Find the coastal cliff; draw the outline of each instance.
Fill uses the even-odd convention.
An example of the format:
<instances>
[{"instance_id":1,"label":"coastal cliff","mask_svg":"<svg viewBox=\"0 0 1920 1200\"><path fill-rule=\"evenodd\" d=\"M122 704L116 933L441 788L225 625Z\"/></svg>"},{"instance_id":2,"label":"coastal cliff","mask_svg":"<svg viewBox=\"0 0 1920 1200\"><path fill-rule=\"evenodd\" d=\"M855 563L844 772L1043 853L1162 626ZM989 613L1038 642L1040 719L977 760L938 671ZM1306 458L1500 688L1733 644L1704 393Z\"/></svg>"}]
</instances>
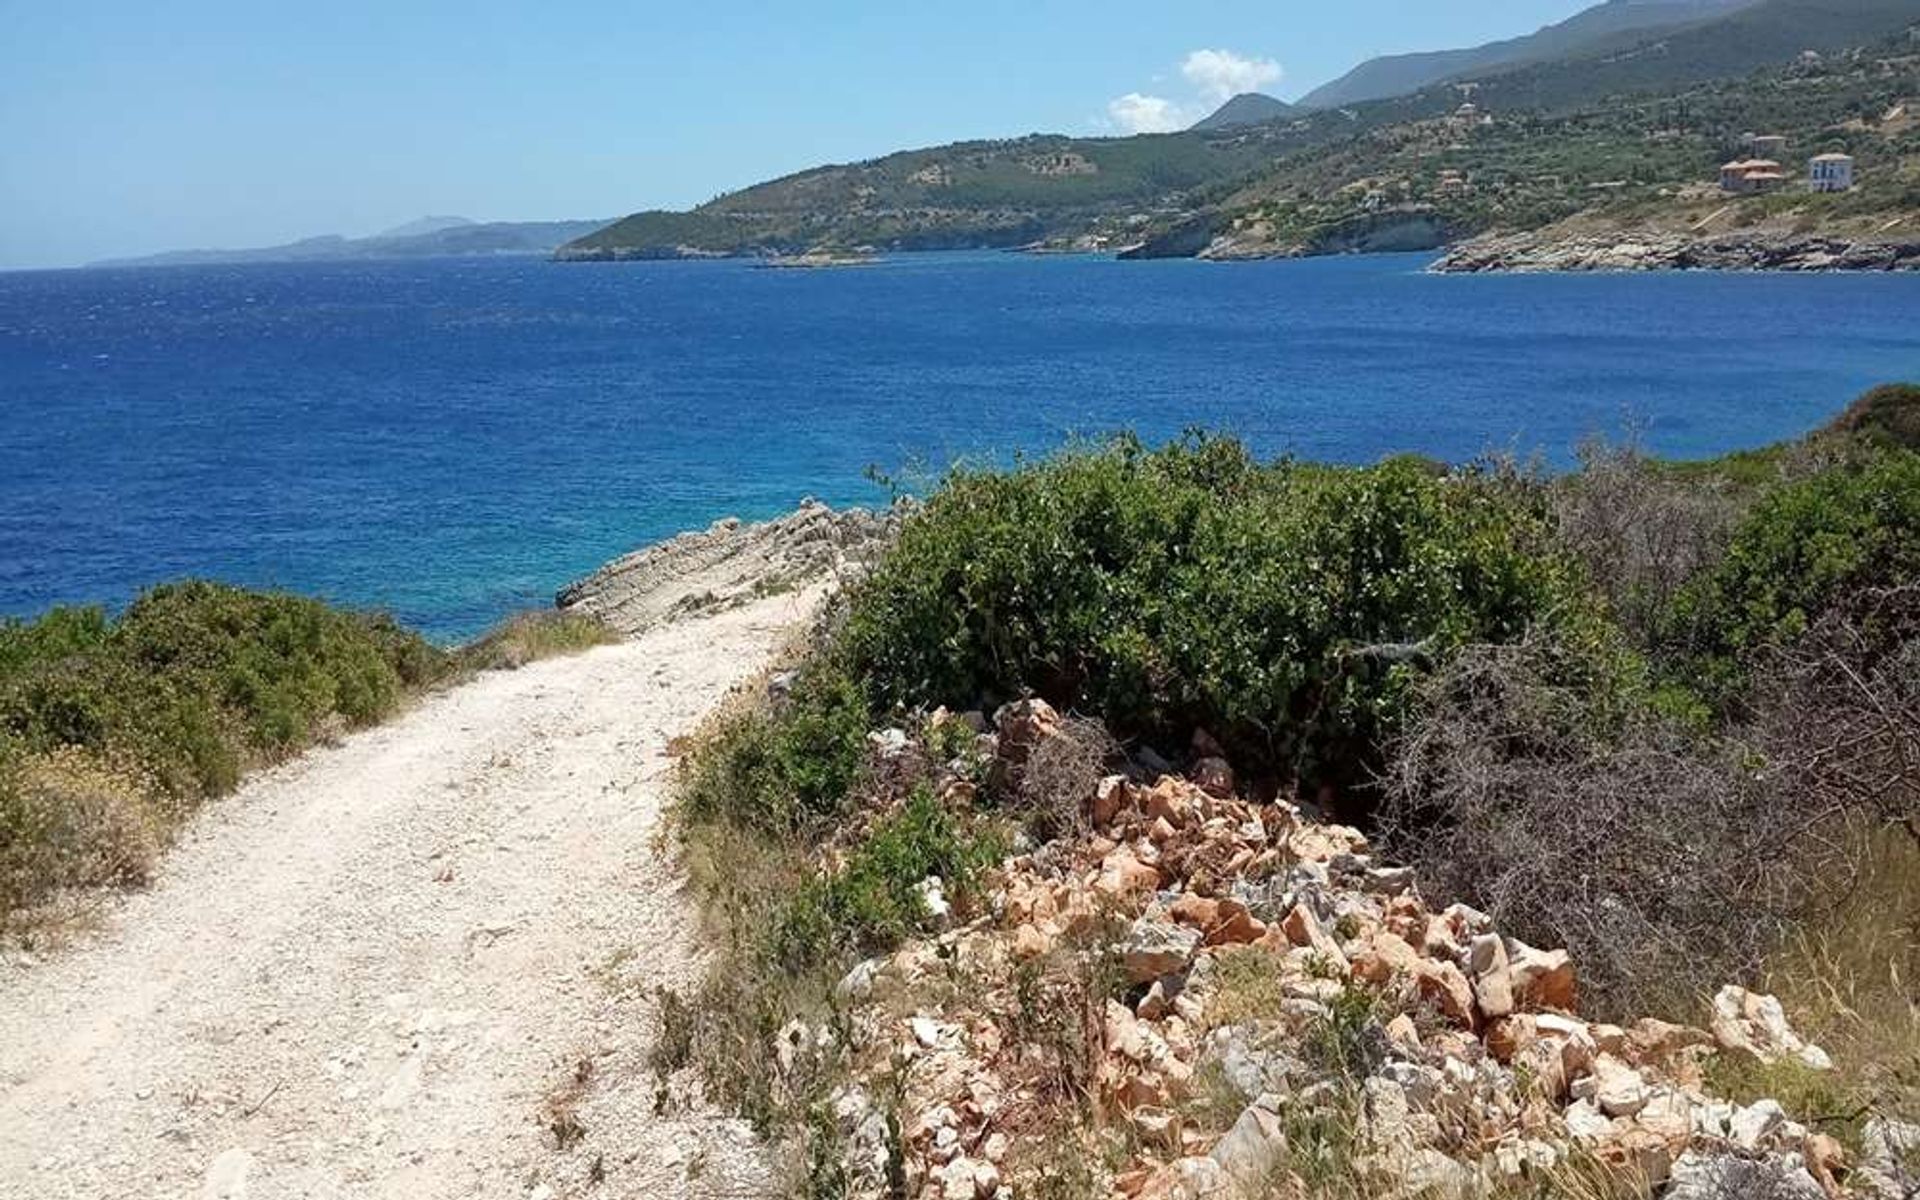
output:
<instances>
[{"instance_id":1,"label":"coastal cliff","mask_svg":"<svg viewBox=\"0 0 1920 1200\"><path fill-rule=\"evenodd\" d=\"M1808 272L1920 270L1920 234L1903 240L1853 239L1841 236L1761 233L1700 236L1678 233L1630 233L1566 237L1546 231L1483 236L1457 245L1430 269L1447 274L1706 270Z\"/></svg>"}]
</instances>

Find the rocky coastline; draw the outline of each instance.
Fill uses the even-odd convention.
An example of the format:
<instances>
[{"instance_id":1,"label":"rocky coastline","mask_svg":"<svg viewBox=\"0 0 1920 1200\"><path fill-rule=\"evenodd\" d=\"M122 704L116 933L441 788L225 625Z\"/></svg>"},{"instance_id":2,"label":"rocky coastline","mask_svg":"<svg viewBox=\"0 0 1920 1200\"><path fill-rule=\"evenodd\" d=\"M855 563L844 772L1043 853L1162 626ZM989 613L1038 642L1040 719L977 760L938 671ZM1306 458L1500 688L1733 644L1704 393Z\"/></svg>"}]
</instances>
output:
<instances>
[{"instance_id":1,"label":"rocky coastline","mask_svg":"<svg viewBox=\"0 0 1920 1200\"><path fill-rule=\"evenodd\" d=\"M703 531L685 533L627 554L561 590L555 599L558 610L593 616L628 638L684 616L722 611L775 592L791 591L823 580L858 573L885 547L894 530L894 515L858 509L835 510L809 497L794 512L759 524L728 517Z\"/></svg>"},{"instance_id":2,"label":"rocky coastline","mask_svg":"<svg viewBox=\"0 0 1920 1200\"><path fill-rule=\"evenodd\" d=\"M1756 271L1811 273L1874 271L1920 271L1920 237L1907 240L1859 239L1823 235L1623 233L1568 237L1543 232L1485 235L1456 245L1429 270L1445 274L1674 271L1683 270Z\"/></svg>"}]
</instances>

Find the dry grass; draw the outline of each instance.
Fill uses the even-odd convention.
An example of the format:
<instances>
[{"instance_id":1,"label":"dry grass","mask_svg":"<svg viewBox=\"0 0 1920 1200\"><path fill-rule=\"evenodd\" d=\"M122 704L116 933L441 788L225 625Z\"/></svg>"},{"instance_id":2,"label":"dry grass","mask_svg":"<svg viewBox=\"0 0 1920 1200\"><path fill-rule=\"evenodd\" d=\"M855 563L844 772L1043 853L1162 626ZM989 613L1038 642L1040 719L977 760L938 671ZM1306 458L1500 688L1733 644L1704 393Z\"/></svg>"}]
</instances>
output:
<instances>
[{"instance_id":1,"label":"dry grass","mask_svg":"<svg viewBox=\"0 0 1920 1200\"><path fill-rule=\"evenodd\" d=\"M536 661L579 653L597 646L611 644L621 640L616 632L597 618L555 611L537 611L515 615L457 651L458 664L464 669L476 671L517 669Z\"/></svg>"},{"instance_id":2,"label":"dry grass","mask_svg":"<svg viewBox=\"0 0 1920 1200\"><path fill-rule=\"evenodd\" d=\"M1714 1083L1739 1101L1773 1097L1796 1116L1857 1147L1865 1119L1877 1115L1910 1122L1920 1121L1920 843L1901 829L1882 827L1852 833L1858 867L1846 890L1819 917L1802 924L1767 963L1759 986L1780 998L1799 1032L1828 1051L1836 1066L1832 1073L1813 1072L1790 1064L1770 1067L1722 1056L1714 1061Z\"/></svg>"}]
</instances>

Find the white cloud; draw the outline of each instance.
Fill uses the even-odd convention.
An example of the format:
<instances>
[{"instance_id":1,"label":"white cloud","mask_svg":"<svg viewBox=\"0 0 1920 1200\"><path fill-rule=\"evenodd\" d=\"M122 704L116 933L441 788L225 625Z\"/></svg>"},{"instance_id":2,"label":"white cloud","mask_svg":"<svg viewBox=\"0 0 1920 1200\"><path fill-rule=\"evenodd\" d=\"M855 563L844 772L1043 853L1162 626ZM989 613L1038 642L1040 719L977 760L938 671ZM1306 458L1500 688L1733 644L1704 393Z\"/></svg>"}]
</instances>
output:
<instances>
[{"instance_id":1,"label":"white cloud","mask_svg":"<svg viewBox=\"0 0 1920 1200\"><path fill-rule=\"evenodd\" d=\"M1114 124L1127 134L1164 133L1178 131L1193 123L1190 111L1169 99L1135 92L1116 98L1108 104L1108 113Z\"/></svg>"},{"instance_id":2,"label":"white cloud","mask_svg":"<svg viewBox=\"0 0 1920 1200\"><path fill-rule=\"evenodd\" d=\"M1181 65L1182 74L1209 102L1217 105L1238 94L1258 91L1280 80L1285 73L1279 63L1271 59L1248 59L1224 49L1202 49L1189 53Z\"/></svg>"}]
</instances>

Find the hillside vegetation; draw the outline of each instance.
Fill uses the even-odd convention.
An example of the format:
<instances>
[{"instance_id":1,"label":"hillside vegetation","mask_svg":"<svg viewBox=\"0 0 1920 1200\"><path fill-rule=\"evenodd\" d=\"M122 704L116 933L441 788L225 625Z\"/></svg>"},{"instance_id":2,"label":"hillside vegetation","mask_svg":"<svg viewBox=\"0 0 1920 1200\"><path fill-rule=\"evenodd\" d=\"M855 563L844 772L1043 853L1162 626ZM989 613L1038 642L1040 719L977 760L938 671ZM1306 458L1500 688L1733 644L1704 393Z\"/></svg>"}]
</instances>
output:
<instances>
[{"instance_id":1,"label":"hillside vegetation","mask_svg":"<svg viewBox=\"0 0 1920 1200\"><path fill-rule=\"evenodd\" d=\"M31 926L36 904L103 885L143 883L174 832L203 802L232 790L249 771L388 717L425 690L475 670L505 668L602 643L612 635L596 621L557 614L521 616L458 651L441 650L383 616L342 611L308 598L195 581L152 588L115 618L93 608L59 608L32 622L0 621L0 931Z\"/></svg>"},{"instance_id":2,"label":"hillside vegetation","mask_svg":"<svg viewBox=\"0 0 1920 1200\"><path fill-rule=\"evenodd\" d=\"M1260 256L1346 248L1357 229L1419 221L1433 229L1432 245L1488 231L1528 231L1577 218L1590 226L1649 225L1681 232L1779 225L1791 230L1864 236L1920 211L1920 125L1913 106L1920 95L1920 52L1908 52L1905 41L1738 78L1656 93L1628 93L1562 112L1506 110L1483 98L1472 109L1387 125L1280 159L1267 173L1219 200L1211 212L1160 232L1166 253ZM1787 138L1787 167L1797 180L1807 157L1838 150L1857 158L1858 187L1843 195L1813 195L1797 182L1775 193L1735 198L1719 191L1719 165L1747 153L1741 138L1756 131Z\"/></svg>"},{"instance_id":3,"label":"hillside vegetation","mask_svg":"<svg viewBox=\"0 0 1920 1200\"><path fill-rule=\"evenodd\" d=\"M1030 137L905 151L858 163L816 168L723 196L688 212L643 211L561 248L557 257L574 260L800 253L819 248L922 250L1048 245L1085 250L1120 249L1167 238L1161 253L1197 253L1236 222L1258 225L1259 251L1376 248L1367 237L1341 237L1341 216L1384 182L1381 204L1429 206L1441 170L1454 167L1527 183L1498 195L1451 196L1430 220L1429 244L1488 227L1530 228L1615 197L1590 190L1594 184L1672 186L1708 181L1741 132L1773 128L1825 132L1836 122L1875 120L1912 95L1913 52L1906 28L1920 21L1920 0L1767 0L1641 40L1615 26L1664 6L1606 5L1587 17L1627 41L1600 52L1578 38L1540 43L1548 59L1481 70L1402 95L1335 109L1296 108L1255 124L1206 123L1186 133L1119 138ZM1847 110L1840 78L1864 72L1897 75L1899 86L1878 89L1893 99L1875 112ZM1449 123L1468 98L1496 119L1492 131L1468 137ZM1267 213L1257 206L1278 196L1333 212ZM1818 64L1798 61L1809 49L1824 55ZM1378 248L1406 248L1403 239L1386 238ZM1725 80L1725 95L1702 85ZM1864 57L1848 48L1874 45Z\"/></svg>"},{"instance_id":4,"label":"hillside vegetation","mask_svg":"<svg viewBox=\"0 0 1920 1200\"><path fill-rule=\"evenodd\" d=\"M1540 477L1498 460L1463 469L1404 459L1358 469L1255 460L1233 441L1196 436L1156 450L1123 438L1001 471L959 469L906 517L896 544L763 703L743 703L690 750L681 799L687 851L729 949L697 998L665 997L656 1065L665 1097L694 1079L765 1129L801 1140L794 1190L806 1196L1136 1196L1641 1195L1671 1179L1682 1195L1892 1194L1913 1167L1886 1139L1920 1114L1916 762L1920 738L1920 459L1909 433L1912 392L1889 389L1806 441L1705 464L1668 464L1598 443L1567 477Z\"/></svg>"}]
</instances>

